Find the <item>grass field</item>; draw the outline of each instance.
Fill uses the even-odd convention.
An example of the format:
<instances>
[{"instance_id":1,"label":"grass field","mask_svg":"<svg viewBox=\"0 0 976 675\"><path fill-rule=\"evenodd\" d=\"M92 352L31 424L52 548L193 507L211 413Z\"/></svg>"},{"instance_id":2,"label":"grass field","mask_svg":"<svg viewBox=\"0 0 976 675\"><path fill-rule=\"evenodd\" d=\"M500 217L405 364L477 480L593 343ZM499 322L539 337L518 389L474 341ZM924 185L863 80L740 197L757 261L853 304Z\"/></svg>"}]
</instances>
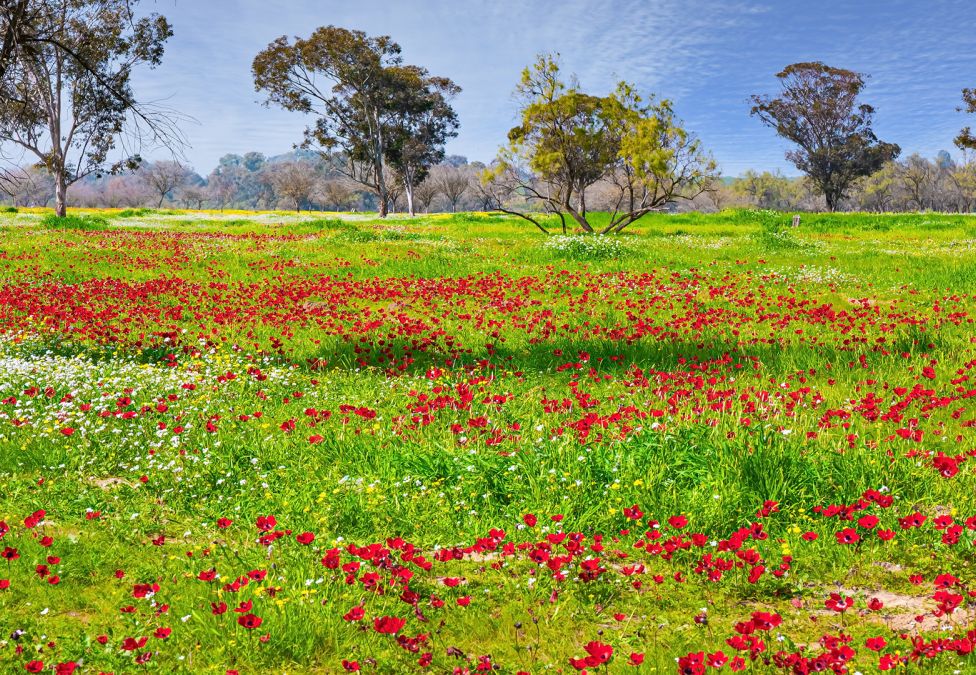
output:
<instances>
[{"instance_id":1,"label":"grass field","mask_svg":"<svg viewBox=\"0 0 976 675\"><path fill-rule=\"evenodd\" d=\"M618 238L543 237L527 223L481 213L376 221L364 214L81 212L62 225L38 212L0 214L0 556L0 671L77 672L403 673L746 672L965 672L976 668L976 557L976 328L976 218L938 215L804 215L800 228L787 227L789 214L738 211L649 217Z\"/></svg>"}]
</instances>

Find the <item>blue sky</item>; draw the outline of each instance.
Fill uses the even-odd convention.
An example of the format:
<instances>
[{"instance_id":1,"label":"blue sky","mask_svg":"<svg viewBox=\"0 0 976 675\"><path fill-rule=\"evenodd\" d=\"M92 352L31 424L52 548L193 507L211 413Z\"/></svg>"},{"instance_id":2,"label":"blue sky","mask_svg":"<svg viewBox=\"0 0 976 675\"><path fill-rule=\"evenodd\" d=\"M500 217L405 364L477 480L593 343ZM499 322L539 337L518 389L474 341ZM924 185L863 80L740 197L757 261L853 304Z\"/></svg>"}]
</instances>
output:
<instances>
[{"instance_id":1,"label":"blue sky","mask_svg":"<svg viewBox=\"0 0 976 675\"><path fill-rule=\"evenodd\" d=\"M876 129L882 139L900 144L904 154L955 150L951 140L962 126L976 121L956 111L962 87L976 87L976 7L971 0L810 0L806 1L696 0L147 0L143 6L166 14L176 31L160 69L138 73L135 88L141 98L161 100L198 120L184 129L192 145L186 156L199 172L206 174L224 153L256 150L271 155L288 151L300 139L306 120L302 115L263 107L254 91L249 68L254 55L279 35L306 36L317 26L330 24L391 36L402 45L405 60L455 80L464 90L454 103L463 125L447 151L486 161L492 158L516 116L511 93L521 71L540 52L560 51L565 70L576 73L587 90L605 92L622 78L636 83L642 90L672 99L689 129L697 133L727 175L737 175L749 168L794 171L782 156L787 146L747 113L749 94L776 92L775 73L791 62L818 60L871 75L863 98L877 108Z\"/></svg>"}]
</instances>

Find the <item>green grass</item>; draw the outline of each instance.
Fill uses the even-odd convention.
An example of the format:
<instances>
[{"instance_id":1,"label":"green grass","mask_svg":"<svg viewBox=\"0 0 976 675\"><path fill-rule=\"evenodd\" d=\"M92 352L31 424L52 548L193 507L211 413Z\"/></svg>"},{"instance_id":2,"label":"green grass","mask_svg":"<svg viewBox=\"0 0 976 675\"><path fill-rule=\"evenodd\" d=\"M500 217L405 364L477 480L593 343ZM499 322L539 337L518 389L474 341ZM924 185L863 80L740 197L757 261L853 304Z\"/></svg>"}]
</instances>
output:
<instances>
[{"instance_id":1,"label":"green grass","mask_svg":"<svg viewBox=\"0 0 976 675\"><path fill-rule=\"evenodd\" d=\"M72 215L63 217L59 217L52 215L46 216L40 220L40 225L45 228L61 230L103 230L108 229L109 225L108 221L102 217L88 215L84 216Z\"/></svg>"},{"instance_id":2,"label":"green grass","mask_svg":"<svg viewBox=\"0 0 976 675\"><path fill-rule=\"evenodd\" d=\"M800 227L789 227L791 214L740 211L647 216L617 238L543 236L528 223L489 213L378 220L366 215L212 214L134 210L108 218L92 212L62 220L18 212L0 216L0 520L12 526L0 545L18 547L21 557L0 570L12 587L0 593L0 638L24 630L22 655L0 645L1 668L20 673L28 660L83 661L91 671L340 672L342 659L358 659L366 672L450 672L490 653L502 672L565 672L591 639L614 645L609 672L675 672L675 658L701 650L736 655L725 641L752 611L778 611L785 623L764 637L772 651L816 642L825 634L849 633L858 652L849 670L874 671L879 657L863 647L865 638L883 634L903 655L913 648L897 634L931 638L966 633L968 612L941 622L931 615L934 576L950 571L972 588L972 532L952 546L931 523L949 513L961 524L976 513L976 474L967 458L951 479L934 469L935 452L964 457L973 447L976 290L976 218L933 214L802 214ZM478 553L425 571L409 565L424 622L396 589L369 591L357 578L376 570L388 584L391 565L363 565L350 582L321 562L328 548L405 538L430 561L442 547L470 546L494 528L526 548ZM605 536L599 549L585 549L609 569L599 581L578 582L579 557L561 582L526 552L557 529ZM868 531L856 546L837 545L834 534L856 522L818 516L813 507L856 502L866 490L882 490L895 504L877 512L897 537L887 544ZM728 570L719 582L699 573L705 553L732 558L717 542L761 520L770 536L746 540L770 571L755 585L745 580L752 563ZM432 635L416 654L371 629L381 614L408 618L403 635ZM210 603L249 601L265 623L253 632L239 627L232 611L215 618ZM692 532L716 542L651 556L643 546ZM858 590L858 607L841 618L824 610L824 598L839 587ZM946 654L905 667L950 672L974 667L968 656ZM292 533L268 545L257 544L256 518L271 514ZM174 633L132 653L119 648L125 637L150 636L162 625ZM867 612L867 598L884 590L900 598L887 612ZM269 574L236 593L219 588L256 568ZM618 571L630 561L648 565L639 590ZM929 517L925 527L902 531L896 518L917 510ZM34 569L50 554L62 583L51 586ZM365 630L341 617L360 602L366 607ZM137 582L161 585L154 599L131 597ZM36 529L24 528L24 518L39 508L48 512ZM641 670L624 665L630 652L647 653ZM926 623L899 628L912 611L926 614ZM211 585L195 577L213 566L222 577ZM680 513L690 522L680 534L666 520ZM785 555L793 559L788 575L771 576ZM778 501L779 512L758 519L764 501ZM635 524L623 512L636 503L646 516ZM305 530L317 536L309 547L294 541ZM55 538L51 548L40 547L36 532ZM434 656L427 669L415 663L425 650ZM538 515L538 526L521 526L526 513ZM445 577L464 577L461 587L446 587ZM748 669L772 673L759 658ZM132 659L152 650L145 667Z\"/></svg>"}]
</instances>

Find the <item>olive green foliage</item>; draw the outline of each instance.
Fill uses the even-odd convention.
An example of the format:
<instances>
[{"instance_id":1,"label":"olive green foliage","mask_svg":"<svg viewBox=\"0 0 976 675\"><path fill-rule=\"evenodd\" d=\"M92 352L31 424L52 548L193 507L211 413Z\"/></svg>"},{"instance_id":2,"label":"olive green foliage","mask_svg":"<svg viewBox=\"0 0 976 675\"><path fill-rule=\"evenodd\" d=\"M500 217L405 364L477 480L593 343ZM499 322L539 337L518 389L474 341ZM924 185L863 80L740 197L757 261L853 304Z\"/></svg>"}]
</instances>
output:
<instances>
[{"instance_id":1,"label":"olive green foliage","mask_svg":"<svg viewBox=\"0 0 976 675\"><path fill-rule=\"evenodd\" d=\"M520 200L558 215L565 233L567 215L584 233L618 233L648 213L678 199L691 199L711 185L716 164L704 153L697 139L682 127L668 100L643 99L632 85L622 81L610 95L598 96L583 92L576 80L563 81L556 56L540 56L533 66L524 70L516 92L521 105L521 123L508 132L509 142L483 180L494 207L499 211L516 214L547 232L537 217L515 205ZM596 228L588 216L587 193L599 188L610 193L610 218L600 229Z\"/></svg>"},{"instance_id":2,"label":"olive green foliage","mask_svg":"<svg viewBox=\"0 0 976 675\"><path fill-rule=\"evenodd\" d=\"M976 150L976 135L974 135L970 127L966 126L960 133L955 140L955 144L962 150ZM965 88L962 93L963 101L965 105L964 111L970 113L976 113L976 88Z\"/></svg>"},{"instance_id":3,"label":"olive green foliage","mask_svg":"<svg viewBox=\"0 0 976 675\"><path fill-rule=\"evenodd\" d=\"M54 229L91 230L99 230L108 229L109 225L108 221L104 217L89 215L69 215L62 217L58 217L55 213L44 217L40 222L42 227Z\"/></svg>"}]
</instances>

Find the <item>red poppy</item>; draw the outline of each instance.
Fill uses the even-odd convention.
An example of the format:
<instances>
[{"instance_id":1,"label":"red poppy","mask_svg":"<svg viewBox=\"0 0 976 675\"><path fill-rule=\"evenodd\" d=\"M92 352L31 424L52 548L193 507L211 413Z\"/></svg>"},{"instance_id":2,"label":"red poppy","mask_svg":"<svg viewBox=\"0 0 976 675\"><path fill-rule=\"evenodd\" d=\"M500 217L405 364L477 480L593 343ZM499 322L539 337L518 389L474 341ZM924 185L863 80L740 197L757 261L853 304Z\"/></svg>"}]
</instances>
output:
<instances>
[{"instance_id":1,"label":"red poppy","mask_svg":"<svg viewBox=\"0 0 976 675\"><path fill-rule=\"evenodd\" d=\"M825 607L830 610L841 614L851 607L853 603L847 598L837 593L831 593L829 597L825 600Z\"/></svg>"},{"instance_id":2,"label":"red poppy","mask_svg":"<svg viewBox=\"0 0 976 675\"><path fill-rule=\"evenodd\" d=\"M631 507L624 507L623 512L625 517L631 520L639 520L643 518L644 514L636 503L635 504Z\"/></svg>"},{"instance_id":3,"label":"red poppy","mask_svg":"<svg viewBox=\"0 0 976 675\"><path fill-rule=\"evenodd\" d=\"M343 615L343 619L350 622L355 621L359 621L363 619L365 615L365 612L362 606L357 605L350 609L347 613Z\"/></svg>"},{"instance_id":4,"label":"red poppy","mask_svg":"<svg viewBox=\"0 0 976 675\"><path fill-rule=\"evenodd\" d=\"M135 638L131 637L126 637L123 641L121 648L126 651L134 651L143 648L149 639L146 637Z\"/></svg>"},{"instance_id":5,"label":"red poppy","mask_svg":"<svg viewBox=\"0 0 976 675\"><path fill-rule=\"evenodd\" d=\"M887 645L887 641L882 637L879 636L866 639L865 645L869 650L874 651L880 651L884 649Z\"/></svg>"},{"instance_id":6,"label":"red poppy","mask_svg":"<svg viewBox=\"0 0 976 675\"><path fill-rule=\"evenodd\" d=\"M401 630L406 624L406 620L400 618L388 616L374 618L373 626L375 631L382 634L395 634Z\"/></svg>"},{"instance_id":7,"label":"red poppy","mask_svg":"<svg viewBox=\"0 0 976 675\"><path fill-rule=\"evenodd\" d=\"M675 529L681 529L687 526L688 520L686 516L682 515L673 516L668 519L668 523Z\"/></svg>"},{"instance_id":8,"label":"red poppy","mask_svg":"<svg viewBox=\"0 0 976 675\"><path fill-rule=\"evenodd\" d=\"M250 613L238 617L237 623L243 627L249 630L259 627L263 622L263 618Z\"/></svg>"}]
</instances>

